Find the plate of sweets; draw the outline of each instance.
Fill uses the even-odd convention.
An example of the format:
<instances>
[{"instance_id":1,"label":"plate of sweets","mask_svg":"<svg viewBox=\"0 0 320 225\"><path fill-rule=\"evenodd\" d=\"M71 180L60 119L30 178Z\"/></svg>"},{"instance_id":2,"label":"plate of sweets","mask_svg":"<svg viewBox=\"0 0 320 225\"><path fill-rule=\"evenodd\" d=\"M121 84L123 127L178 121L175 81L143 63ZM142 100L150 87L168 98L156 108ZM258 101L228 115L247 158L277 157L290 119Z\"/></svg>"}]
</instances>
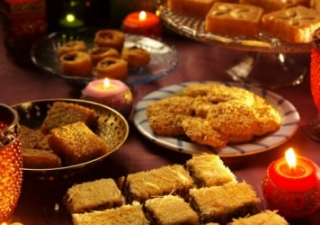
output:
<instances>
[{"instance_id":1,"label":"plate of sweets","mask_svg":"<svg viewBox=\"0 0 320 225\"><path fill-rule=\"evenodd\" d=\"M153 142L170 150L188 154L197 154L205 152L217 154L222 158L244 156L254 154L272 149L287 141L296 131L298 127L300 119L299 113L293 105L287 100L271 91L244 84L228 82L221 82L207 81L205 82L190 82L178 84L162 88L149 94L139 101L134 111L134 123L137 128L145 137Z\"/></svg>"},{"instance_id":2,"label":"plate of sweets","mask_svg":"<svg viewBox=\"0 0 320 225\"><path fill-rule=\"evenodd\" d=\"M109 78L123 80L127 85L131 85L153 81L170 74L177 66L179 61L177 50L172 46L170 46L160 40L149 37L138 35L125 33L119 30L106 29L84 28L85 29L60 31L53 33L46 37L36 42L33 46L31 52L31 57L34 64L45 71L51 74L56 75L70 82L82 83L86 83L92 80L108 77Z\"/></svg>"},{"instance_id":3,"label":"plate of sweets","mask_svg":"<svg viewBox=\"0 0 320 225\"><path fill-rule=\"evenodd\" d=\"M19 103L12 106L17 112L19 116L20 132L20 137L22 148L23 168L24 174L44 180L67 178L86 169L90 168L120 148L127 138L129 131L129 127L125 118L117 111L104 105L89 101L73 99L59 98L57 99L46 99Z\"/></svg>"}]
</instances>

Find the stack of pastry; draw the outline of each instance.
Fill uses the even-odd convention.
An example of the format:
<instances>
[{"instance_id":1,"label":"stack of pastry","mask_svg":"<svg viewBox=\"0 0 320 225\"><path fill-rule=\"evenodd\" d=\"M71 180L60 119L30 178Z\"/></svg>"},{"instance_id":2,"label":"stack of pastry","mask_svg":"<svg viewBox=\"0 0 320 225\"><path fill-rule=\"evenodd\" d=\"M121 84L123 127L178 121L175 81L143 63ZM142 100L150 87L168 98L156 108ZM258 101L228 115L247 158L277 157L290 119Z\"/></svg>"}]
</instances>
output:
<instances>
[{"instance_id":1,"label":"stack of pastry","mask_svg":"<svg viewBox=\"0 0 320 225\"><path fill-rule=\"evenodd\" d=\"M139 225L150 224L164 225L185 224L192 225L207 224L220 225L252 224L252 221L258 221L262 225L267 225L270 219L278 225L288 225L285 219L273 211L260 211L259 206L261 202L252 186L244 182L238 182L233 174L223 163L219 156L208 154L194 155L184 166L179 164L165 166L148 171L143 171L127 175L123 180L122 185L111 178L90 181L74 185L68 189L63 199L64 204L71 215L74 225L100 224L100 220L105 224L135 224Z\"/></svg>"},{"instance_id":2,"label":"stack of pastry","mask_svg":"<svg viewBox=\"0 0 320 225\"><path fill-rule=\"evenodd\" d=\"M261 30L283 41L295 43L309 43L312 39L312 34L320 25L319 4L319 0L297 0L293 1L271 0L262 1L250 0L196 0L169 0L168 5L169 9L174 12L185 13L192 16L197 16L204 19L205 27L205 31L217 34L228 35L235 35L249 37L257 37Z\"/></svg>"},{"instance_id":3,"label":"stack of pastry","mask_svg":"<svg viewBox=\"0 0 320 225\"><path fill-rule=\"evenodd\" d=\"M97 78L110 78L123 80L128 74L128 69L132 68L134 69L146 66L150 60L150 54L145 49L136 47L128 48L124 48L125 36L123 32L115 30L98 30L95 35L93 40L94 46L88 50L85 43L82 40L70 41L59 47L57 51L59 58L61 71L66 75L71 76L90 77L95 73Z\"/></svg>"}]
</instances>

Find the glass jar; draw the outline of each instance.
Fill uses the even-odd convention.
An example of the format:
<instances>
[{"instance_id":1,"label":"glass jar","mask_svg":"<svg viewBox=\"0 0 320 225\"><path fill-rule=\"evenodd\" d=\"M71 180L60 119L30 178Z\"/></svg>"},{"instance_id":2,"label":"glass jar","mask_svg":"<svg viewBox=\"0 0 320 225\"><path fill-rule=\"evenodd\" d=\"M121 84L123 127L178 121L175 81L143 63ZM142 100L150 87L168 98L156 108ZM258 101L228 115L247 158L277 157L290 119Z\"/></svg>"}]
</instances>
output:
<instances>
[{"instance_id":1,"label":"glass jar","mask_svg":"<svg viewBox=\"0 0 320 225\"><path fill-rule=\"evenodd\" d=\"M0 203L0 223L9 221L12 215L17 203L18 199L20 195L22 183L22 166L21 143L19 137L19 130L18 116L15 110L8 106L0 103Z\"/></svg>"}]
</instances>

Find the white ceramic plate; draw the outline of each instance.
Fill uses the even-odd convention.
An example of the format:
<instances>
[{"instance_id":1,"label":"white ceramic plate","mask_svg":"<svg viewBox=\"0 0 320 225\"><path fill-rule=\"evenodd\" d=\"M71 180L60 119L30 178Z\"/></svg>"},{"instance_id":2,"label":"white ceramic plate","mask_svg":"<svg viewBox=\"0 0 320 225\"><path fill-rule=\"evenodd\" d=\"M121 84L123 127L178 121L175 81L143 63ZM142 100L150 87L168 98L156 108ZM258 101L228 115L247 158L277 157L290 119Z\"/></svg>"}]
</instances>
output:
<instances>
[{"instance_id":1,"label":"white ceramic plate","mask_svg":"<svg viewBox=\"0 0 320 225\"><path fill-rule=\"evenodd\" d=\"M187 154L196 154L204 152L215 153L222 157L239 157L258 153L266 151L276 147L282 144L292 137L297 130L299 124L300 118L299 114L295 107L287 100L273 92L244 84L231 83L225 82L223 84L230 86L236 86L244 88L253 92L264 98L266 101L278 110L282 118L282 123L280 129L269 135L258 138L249 143L233 145L230 145L217 151L208 146L201 145L182 139L171 137L159 136L155 134L149 125L146 115L146 108L148 104L168 97L181 92L187 86L191 84L212 82L214 81L207 81L205 82L191 82L165 87L149 94L139 101L135 108L134 115L134 123L138 130L148 139L165 148ZM223 82L213 82L216 83L221 83Z\"/></svg>"}]
</instances>

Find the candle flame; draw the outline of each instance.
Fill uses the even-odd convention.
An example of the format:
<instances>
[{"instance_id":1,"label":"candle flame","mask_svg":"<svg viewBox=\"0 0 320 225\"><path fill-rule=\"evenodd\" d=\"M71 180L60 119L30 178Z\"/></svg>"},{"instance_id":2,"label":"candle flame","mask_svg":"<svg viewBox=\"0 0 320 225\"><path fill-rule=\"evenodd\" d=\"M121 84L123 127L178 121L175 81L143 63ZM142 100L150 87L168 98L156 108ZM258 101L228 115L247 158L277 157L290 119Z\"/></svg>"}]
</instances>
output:
<instances>
[{"instance_id":1,"label":"candle flame","mask_svg":"<svg viewBox=\"0 0 320 225\"><path fill-rule=\"evenodd\" d=\"M109 88L111 83L110 82L110 81L107 77L106 79L105 77L104 82L103 84L104 88Z\"/></svg>"},{"instance_id":2,"label":"candle flame","mask_svg":"<svg viewBox=\"0 0 320 225\"><path fill-rule=\"evenodd\" d=\"M72 14L67 14L66 17L66 21L70 22L74 22L75 20L75 16Z\"/></svg>"},{"instance_id":3,"label":"candle flame","mask_svg":"<svg viewBox=\"0 0 320 225\"><path fill-rule=\"evenodd\" d=\"M296 166L296 156L294 150L291 148L289 148L285 153L285 157L288 165L291 170L294 170Z\"/></svg>"},{"instance_id":4,"label":"candle flame","mask_svg":"<svg viewBox=\"0 0 320 225\"><path fill-rule=\"evenodd\" d=\"M141 11L139 14L139 20L142 21L146 20L147 15L145 11Z\"/></svg>"}]
</instances>

